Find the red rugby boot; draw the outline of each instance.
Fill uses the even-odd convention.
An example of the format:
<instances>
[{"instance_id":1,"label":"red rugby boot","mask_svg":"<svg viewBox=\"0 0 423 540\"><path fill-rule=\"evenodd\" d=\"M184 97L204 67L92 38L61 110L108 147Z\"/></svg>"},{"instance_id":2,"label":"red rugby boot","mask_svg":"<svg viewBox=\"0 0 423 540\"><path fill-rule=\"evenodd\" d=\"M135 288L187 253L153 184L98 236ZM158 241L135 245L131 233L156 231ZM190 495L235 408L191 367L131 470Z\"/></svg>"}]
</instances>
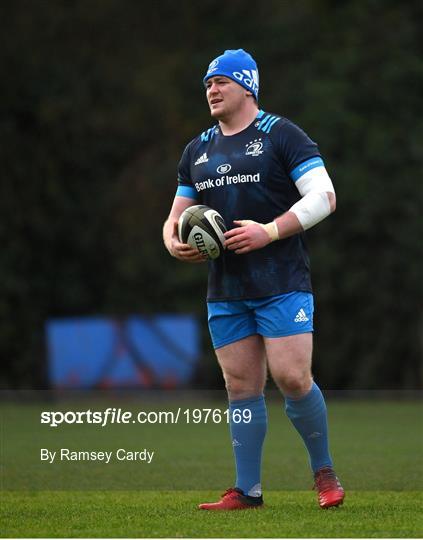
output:
<instances>
[{"instance_id":1,"label":"red rugby boot","mask_svg":"<svg viewBox=\"0 0 423 540\"><path fill-rule=\"evenodd\" d=\"M342 504L345 496L345 493L334 471L331 467L324 467L316 472L314 476L315 482L314 486L318 493L318 499L320 507L325 509L331 507L335 507Z\"/></svg>"},{"instance_id":2,"label":"red rugby boot","mask_svg":"<svg viewBox=\"0 0 423 540\"><path fill-rule=\"evenodd\" d=\"M263 506L263 500L262 496L258 497L245 496L239 488L230 488L223 493L220 501L213 503L204 503L199 505L198 508L204 510L211 510L216 511L220 510L224 511L250 509L255 509Z\"/></svg>"}]
</instances>

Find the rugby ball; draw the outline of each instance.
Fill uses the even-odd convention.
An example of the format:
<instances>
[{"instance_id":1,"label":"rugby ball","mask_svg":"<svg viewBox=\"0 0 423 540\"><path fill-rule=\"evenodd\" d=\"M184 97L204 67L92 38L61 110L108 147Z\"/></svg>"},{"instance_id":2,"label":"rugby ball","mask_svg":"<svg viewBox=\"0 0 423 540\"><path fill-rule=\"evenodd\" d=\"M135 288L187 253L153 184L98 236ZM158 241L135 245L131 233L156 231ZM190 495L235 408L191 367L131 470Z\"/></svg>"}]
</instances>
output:
<instances>
[{"instance_id":1,"label":"rugby ball","mask_svg":"<svg viewBox=\"0 0 423 540\"><path fill-rule=\"evenodd\" d=\"M211 259L215 259L220 256L224 249L224 233L227 230L222 216L216 211L205 205L194 205L186 209L180 217L178 224L178 231L179 239L182 243L186 243Z\"/></svg>"}]
</instances>

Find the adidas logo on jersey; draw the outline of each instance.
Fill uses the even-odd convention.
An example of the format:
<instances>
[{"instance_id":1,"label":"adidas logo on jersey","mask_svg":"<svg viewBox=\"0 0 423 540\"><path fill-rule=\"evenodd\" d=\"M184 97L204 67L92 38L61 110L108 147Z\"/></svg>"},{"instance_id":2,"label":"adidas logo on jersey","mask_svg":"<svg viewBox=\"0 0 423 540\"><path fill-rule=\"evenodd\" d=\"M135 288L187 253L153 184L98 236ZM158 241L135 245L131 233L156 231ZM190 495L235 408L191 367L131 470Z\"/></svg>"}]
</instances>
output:
<instances>
[{"instance_id":1,"label":"adidas logo on jersey","mask_svg":"<svg viewBox=\"0 0 423 540\"><path fill-rule=\"evenodd\" d=\"M305 322L309 321L309 319L306 314L303 308L301 308L297 314L294 320L294 322Z\"/></svg>"},{"instance_id":2,"label":"adidas logo on jersey","mask_svg":"<svg viewBox=\"0 0 423 540\"><path fill-rule=\"evenodd\" d=\"M200 164L208 162L208 160L207 153L205 153L199 157L195 162L194 164L195 166Z\"/></svg>"}]
</instances>

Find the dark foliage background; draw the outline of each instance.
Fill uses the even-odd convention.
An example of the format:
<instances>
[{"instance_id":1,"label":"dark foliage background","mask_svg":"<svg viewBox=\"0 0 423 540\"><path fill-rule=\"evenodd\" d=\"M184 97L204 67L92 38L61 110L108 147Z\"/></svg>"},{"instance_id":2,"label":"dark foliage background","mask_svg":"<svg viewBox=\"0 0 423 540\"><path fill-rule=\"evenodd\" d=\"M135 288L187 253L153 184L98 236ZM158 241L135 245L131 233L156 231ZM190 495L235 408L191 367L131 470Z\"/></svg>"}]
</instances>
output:
<instances>
[{"instance_id":1,"label":"dark foliage background","mask_svg":"<svg viewBox=\"0 0 423 540\"><path fill-rule=\"evenodd\" d=\"M318 141L338 193L338 212L309 233L317 307L315 373L324 388L365 389L422 388L422 269L423 43L419 34L423 11L420 2L301 0L297 2L270 0L253 4L238 0L222 4L211 0L145 3L129 0L4 0L0 5L1 64L0 105L1 166L0 345L2 364L1 387L41 387L45 385L44 322L50 317L90 314L123 315L131 313L196 312L204 324L204 354L197 384L221 384L206 333L204 303L206 269L179 263L168 256L161 243L161 229L175 192L176 165L186 142L211 124L200 81L210 60L227 48L242 47L251 52L260 66L262 107L293 119Z\"/></svg>"}]
</instances>

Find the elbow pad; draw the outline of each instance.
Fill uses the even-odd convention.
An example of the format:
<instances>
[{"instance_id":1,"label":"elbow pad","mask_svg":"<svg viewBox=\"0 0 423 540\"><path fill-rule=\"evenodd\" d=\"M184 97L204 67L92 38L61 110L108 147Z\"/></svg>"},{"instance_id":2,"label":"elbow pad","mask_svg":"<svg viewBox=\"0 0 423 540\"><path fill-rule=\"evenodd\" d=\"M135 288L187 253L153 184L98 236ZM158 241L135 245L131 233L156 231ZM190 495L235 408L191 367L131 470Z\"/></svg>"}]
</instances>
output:
<instances>
[{"instance_id":1,"label":"elbow pad","mask_svg":"<svg viewBox=\"0 0 423 540\"><path fill-rule=\"evenodd\" d=\"M331 212L329 200L327 192L335 193L332 182L324 166L318 166L308 171L294 182L302 198L289 209L295 214L304 230L311 228L328 216Z\"/></svg>"}]
</instances>

